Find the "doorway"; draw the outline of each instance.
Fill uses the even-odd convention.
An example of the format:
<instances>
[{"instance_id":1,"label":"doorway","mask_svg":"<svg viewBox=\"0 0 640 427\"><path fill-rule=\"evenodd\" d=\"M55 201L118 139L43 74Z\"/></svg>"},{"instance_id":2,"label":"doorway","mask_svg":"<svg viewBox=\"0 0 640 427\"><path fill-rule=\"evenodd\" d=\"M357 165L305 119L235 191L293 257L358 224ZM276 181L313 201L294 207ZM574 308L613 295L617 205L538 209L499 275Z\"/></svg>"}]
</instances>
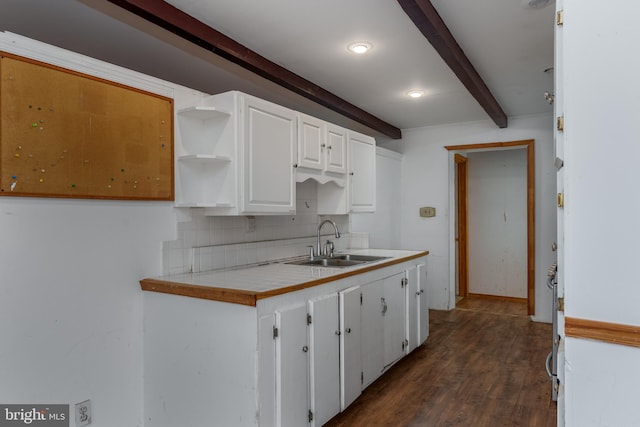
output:
<instances>
[{"instance_id":1,"label":"doorway","mask_svg":"<svg viewBox=\"0 0 640 427\"><path fill-rule=\"evenodd\" d=\"M467 168L467 162L462 154L482 151L515 150L520 149L524 150L526 157L526 291L527 311L529 315L535 315L535 177L534 140L524 140L520 141L502 142L450 146L444 147L450 151L451 164L450 189L453 201L452 208L455 213L456 221L452 231L452 248L454 248L451 259L453 264L450 270L453 274L450 285L451 293L451 307L455 306L456 293L462 296L468 295L468 258L469 254L468 235L468 218L466 196Z\"/></svg>"}]
</instances>

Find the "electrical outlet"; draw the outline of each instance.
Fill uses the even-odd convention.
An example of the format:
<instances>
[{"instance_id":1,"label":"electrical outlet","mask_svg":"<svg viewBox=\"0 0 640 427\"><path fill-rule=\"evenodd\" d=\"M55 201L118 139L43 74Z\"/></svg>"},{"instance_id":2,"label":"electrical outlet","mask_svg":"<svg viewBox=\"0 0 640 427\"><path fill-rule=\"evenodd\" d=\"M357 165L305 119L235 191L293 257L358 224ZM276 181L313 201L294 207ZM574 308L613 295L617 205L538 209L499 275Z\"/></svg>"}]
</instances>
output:
<instances>
[{"instance_id":1,"label":"electrical outlet","mask_svg":"<svg viewBox=\"0 0 640 427\"><path fill-rule=\"evenodd\" d=\"M421 217L435 217L436 213L436 208L434 207L422 207L419 209L419 213Z\"/></svg>"},{"instance_id":2,"label":"electrical outlet","mask_svg":"<svg viewBox=\"0 0 640 427\"><path fill-rule=\"evenodd\" d=\"M246 216L245 223L245 232L249 233L251 232L255 232L256 230L256 220L255 216Z\"/></svg>"},{"instance_id":3,"label":"electrical outlet","mask_svg":"<svg viewBox=\"0 0 640 427\"><path fill-rule=\"evenodd\" d=\"M75 411L76 427L81 427L89 425L92 421L91 404L91 400L86 400L82 402L75 404Z\"/></svg>"}]
</instances>

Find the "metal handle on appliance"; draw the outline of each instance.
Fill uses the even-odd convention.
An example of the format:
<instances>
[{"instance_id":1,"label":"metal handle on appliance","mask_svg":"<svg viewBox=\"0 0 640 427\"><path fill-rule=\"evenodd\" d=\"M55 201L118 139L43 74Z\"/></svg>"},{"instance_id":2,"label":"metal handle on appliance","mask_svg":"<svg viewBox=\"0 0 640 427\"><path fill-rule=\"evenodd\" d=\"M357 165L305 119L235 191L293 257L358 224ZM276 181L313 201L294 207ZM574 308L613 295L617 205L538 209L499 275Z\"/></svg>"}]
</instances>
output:
<instances>
[{"instance_id":1,"label":"metal handle on appliance","mask_svg":"<svg viewBox=\"0 0 640 427\"><path fill-rule=\"evenodd\" d=\"M546 370L549 377L552 377L551 366L550 366L552 359L553 355L553 351L551 352L550 352L546 358L545 365Z\"/></svg>"}]
</instances>

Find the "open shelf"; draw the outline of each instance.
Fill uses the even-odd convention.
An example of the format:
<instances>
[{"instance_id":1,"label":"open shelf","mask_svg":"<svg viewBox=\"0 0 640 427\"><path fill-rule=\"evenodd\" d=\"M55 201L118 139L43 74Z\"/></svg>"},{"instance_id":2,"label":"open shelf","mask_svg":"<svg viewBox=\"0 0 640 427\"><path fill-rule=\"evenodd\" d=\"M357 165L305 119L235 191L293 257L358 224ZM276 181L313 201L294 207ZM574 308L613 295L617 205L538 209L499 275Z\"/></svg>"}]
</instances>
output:
<instances>
[{"instance_id":1,"label":"open shelf","mask_svg":"<svg viewBox=\"0 0 640 427\"><path fill-rule=\"evenodd\" d=\"M191 107L184 108L177 111L178 115L190 117L201 120L206 120L218 117L230 116L230 113L223 111L221 111L214 107L208 106L193 106Z\"/></svg>"},{"instance_id":2,"label":"open shelf","mask_svg":"<svg viewBox=\"0 0 640 427\"><path fill-rule=\"evenodd\" d=\"M212 155L204 154L193 154L189 155L179 156L179 161L191 162L208 163L212 164L219 163L227 163L231 162L231 158L227 156Z\"/></svg>"}]
</instances>

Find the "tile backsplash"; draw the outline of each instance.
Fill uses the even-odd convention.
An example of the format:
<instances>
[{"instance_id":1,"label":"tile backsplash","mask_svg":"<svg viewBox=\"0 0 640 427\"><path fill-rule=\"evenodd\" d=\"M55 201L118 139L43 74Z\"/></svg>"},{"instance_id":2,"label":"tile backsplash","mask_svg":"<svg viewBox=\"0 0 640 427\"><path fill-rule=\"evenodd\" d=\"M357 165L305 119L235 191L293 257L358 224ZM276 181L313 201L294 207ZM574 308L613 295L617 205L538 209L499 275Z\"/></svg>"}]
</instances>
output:
<instances>
[{"instance_id":1,"label":"tile backsplash","mask_svg":"<svg viewBox=\"0 0 640 427\"><path fill-rule=\"evenodd\" d=\"M321 219L331 219L336 222L342 235L341 239L334 239L331 226L325 225L322 230L322 241L329 239L333 241L337 250L343 250L349 247L368 247L363 244L369 242L366 233L354 233L353 245L350 238L350 216L344 215L318 216L316 203L318 183L309 180L297 185L296 215L214 217L198 215L196 210L191 211L191 220L178 223L178 240L163 242L163 274L178 274L192 271L195 272L255 263L308 254L308 245L315 245L317 227Z\"/></svg>"}]
</instances>

